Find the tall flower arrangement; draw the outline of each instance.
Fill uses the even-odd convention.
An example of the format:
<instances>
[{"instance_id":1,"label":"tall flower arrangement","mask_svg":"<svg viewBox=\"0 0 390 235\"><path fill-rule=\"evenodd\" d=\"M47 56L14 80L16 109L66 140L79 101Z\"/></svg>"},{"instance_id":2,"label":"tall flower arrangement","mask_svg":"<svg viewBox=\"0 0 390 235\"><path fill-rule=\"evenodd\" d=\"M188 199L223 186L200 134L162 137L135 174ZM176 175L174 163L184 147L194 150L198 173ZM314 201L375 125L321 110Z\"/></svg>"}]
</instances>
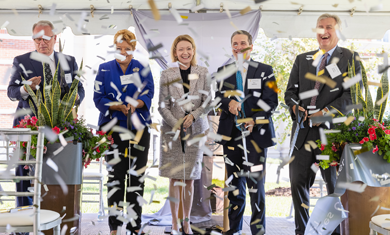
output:
<instances>
[{"instance_id":1,"label":"tall flower arrangement","mask_svg":"<svg viewBox=\"0 0 390 235\"><path fill-rule=\"evenodd\" d=\"M59 67L59 62L52 80L47 84L45 70L43 70L43 92L38 89L34 92L27 83L24 85L31 98L29 104L34 116L26 116L15 128L29 128L32 130L38 130L38 126L45 126L57 134L61 134L69 142L81 142L83 146L82 154L85 167L93 160L101 158L113 142L112 137L101 131L95 131L85 125L85 119L77 117L77 107L74 107L78 93L78 85L79 79L74 79L68 92L61 94L61 88L58 77L64 80L64 71ZM34 158L36 154L37 136L32 136L30 153ZM45 137L44 144L45 153L50 143ZM22 148L26 148L26 143L22 143ZM80 66L80 72L83 66L83 60ZM60 42L60 52L63 49Z\"/></svg>"},{"instance_id":2,"label":"tall flower arrangement","mask_svg":"<svg viewBox=\"0 0 390 235\"><path fill-rule=\"evenodd\" d=\"M386 109L387 97L389 91L387 71L384 72L381 79L381 85L378 89L375 103L373 103L372 97L368 86L368 82L366 72L362 62L360 62L362 73L362 84L364 88L364 96L363 94L361 84L357 83L351 86L351 96L353 104L361 104L363 109L355 109L353 113L348 114L347 117L354 117L352 122L346 124L344 123L336 124L334 129L340 132L327 134L328 145L322 144L320 140L316 140L321 151L321 154L330 156L328 160L320 160L319 165L324 169L328 168L331 165L337 165L340 160L341 154L346 143L359 143L362 145L362 149L357 152L371 151L374 153L378 153L385 161L390 162L390 130L389 121L383 118ZM356 76L354 62L348 67L348 76L351 78Z\"/></svg>"},{"instance_id":3,"label":"tall flower arrangement","mask_svg":"<svg viewBox=\"0 0 390 235\"><path fill-rule=\"evenodd\" d=\"M80 142L83 144L82 151L82 156L85 167L89 165L92 160L98 159L105 155L113 141L112 136L102 131L97 131L87 127L86 128L85 121L81 116L81 118L77 118L70 121L64 121L60 122L56 127L51 128L54 133L58 134L62 133L63 137L71 143L73 142L75 143ZM38 119L34 116L27 116L14 128L29 128L32 130L38 130ZM31 145L30 154L34 157L36 156L37 136L33 135L31 138ZM48 146L53 143L45 138L44 143L44 153L46 153ZM20 148L25 149L27 146L27 142L23 142ZM23 155L22 159L25 159L26 155ZM60 142L58 140L54 142Z\"/></svg>"}]
</instances>

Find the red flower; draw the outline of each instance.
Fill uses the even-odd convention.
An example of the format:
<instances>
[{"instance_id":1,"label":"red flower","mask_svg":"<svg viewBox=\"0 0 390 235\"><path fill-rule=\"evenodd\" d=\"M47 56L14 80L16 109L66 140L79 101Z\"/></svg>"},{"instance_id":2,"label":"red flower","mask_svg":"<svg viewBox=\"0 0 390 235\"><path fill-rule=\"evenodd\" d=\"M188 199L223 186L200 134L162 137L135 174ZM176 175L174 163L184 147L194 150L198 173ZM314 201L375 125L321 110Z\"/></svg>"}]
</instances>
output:
<instances>
[{"instance_id":1,"label":"red flower","mask_svg":"<svg viewBox=\"0 0 390 235\"><path fill-rule=\"evenodd\" d=\"M324 143L323 145L322 143L321 146L320 150L323 151L324 151L325 147Z\"/></svg>"},{"instance_id":2,"label":"red flower","mask_svg":"<svg viewBox=\"0 0 390 235\"><path fill-rule=\"evenodd\" d=\"M34 125L36 125L36 124L38 120L34 115L31 119L31 123Z\"/></svg>"},{"instance_id":3,"label":"red flower","mask_svg":"<svg viewBox=\"0 0 390 235\"><path fill-rule=\"evenodd\" d=\"M358 143L363 144L365 143L365 138L369 139L366 137L364 138Z\"/></svg>"},{"instance_id":4,"label":"red flower","mask_svg":"<svg viewBox=\"0 0 390 235\"><path fill-rule=\"evenodd\" d=\"M377 139L377 138L376 134L372 134L374 135L370 135L370 140L372 141Z\"/></svg>"},{"instance_id":5,"label":"red flower","mask_svg":"<svg viewBox=\"0 0 390 235\"><path fill-rule=\"evenodd\" d=\"M335 161L334 160L331 164L330 162L330 166L337 166L339 164Z\"/></svg>"},{"instance_id":6,"label":"red flower","mask_svg":"<svg viewBox=\"0 0 390 235\"><path fill-rule=\"evenodd\" d=\"M337 152L337 148L333 145L332 147L332 151Z\"/></svg>"},{"instance_id":7,"label":"red flower","mask_svg":"<svg viewBox=\"0 0 390 235\"><path fill-rule=\"evenodd\" d=\"M366 143L367 141L368 143L369 139L368 137L364 137L363 139Z\"/></svg>"},{"instance_id":8,"label":"red flower","mask_svg":"<svg viewBox=\"0 0 390 235\"><path fill-rule=\"evenodd\" d=\"M373 153L377 152L379 150L377 144L376 146L373 150Z\"/></svg>"},{"instance_id":9,"label":"red flower","mask_svg":"<svg viewBox=\"0 0 390 235\"><path fill-rule=\"evenodd\" d=\"M105 135L106 132L102 131L97 131L96 133L100 135Z\"/></svg>"},{"instance_id":10,"label":"red flower","mask_svg":"<svg viewBox=\"0 0 390 235\"><path fill-rule=\"evenodd\" d=\"M386 130L384 131L386 134L390 134L390 130Z\"/></svg>"},{"instance_id":11,"label":"red flower","mask_svg":"<svg viewBox=\"0 0 390 235\"><path fill-rule=\"evenodd\" d=\"M375 134L375 129L372 127L368 129L368 133L371 135Z\"/></svg>"},{"instance_id":12,"label":"red flower","mask_svg":"<svg viewBox=\"0 0 390 235\"><path fill-rule=\"evenodd\" d=\"M100 151L99 146L96 150L96 152L100 153Z\"/></svg>"},{"instance_id":13,"label":"red flower","mask_svg":"<svg viewBox=\"0 0 390 235\"><path fill-rule=\"evenodd\" d=\"M60 132L60 127L59 129L56 125L55 127L51 129L57 134L61 133Z\"/></svg>"}]
</instances>

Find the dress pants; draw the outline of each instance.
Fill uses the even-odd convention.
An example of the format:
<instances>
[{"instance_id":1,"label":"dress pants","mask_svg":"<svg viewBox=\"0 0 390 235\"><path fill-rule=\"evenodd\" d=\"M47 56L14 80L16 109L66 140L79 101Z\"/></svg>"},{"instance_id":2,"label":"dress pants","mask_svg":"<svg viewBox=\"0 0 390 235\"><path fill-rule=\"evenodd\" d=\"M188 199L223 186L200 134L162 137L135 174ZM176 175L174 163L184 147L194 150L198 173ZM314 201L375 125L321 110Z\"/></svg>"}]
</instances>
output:
<instances>
[{"instance_id":1,"label":"dress pants","mask_svg":"<svg viewBox=\"0 0 390 235\"><path fill-rule=\"evenodd\" d=\"M23 180L16 183L16 191L19 192L28 192L28 188L32 186L31 185L30 180ZM17 197L16 200L17 207L28 206L33 204L33 200L31 196L30 198L29 196L27 197ZM18 176L28 176L29 174L29 169L24 169L24 165L19 165L19 166L15 168L15 175Z\"/></svg>"},{"instance_id":2,"label":"dress pants","mask_svg":"<svg viewBox=\"0 0 390 235\"><path fill-rule=\"evenodd\" d=\"M250 172L250 167L242 163L245 159L243 150L237 144L243 145L242 139L235 141L234 139L241 136L241 132L235 126L231 136L233 138L223 146L224 152L234 165L232 166L225 161L228 177L233 176L232 185L238 187L236 188L240 191L236 197L231 190L228 194L231 206L229 209L229 221L230 229L228 233L229 235L242 230L243 224L243 218L246 201L246 184L249 189L257 189L257 193L249 193L250 197L252 215L251 216L251 223L256 220L260 219L260 221L250 226L252 234L258 234L261 230L265 230L266 221L265 220L265 191L264 187L265 179L265 174L264 176L267 149L262 149L262 153L257 153L251 141L253 139L251 135L246 137L246 144L247 150L251 153L247 153L248 161L256 166L257 165L263 165L263 171L259 171L259 178L238 177L238 178L233 175L234 172L238 173L242 170L245 172ZM233 146L234 150L228 148Z\"/></svg>"},{"instance_id":3,"label":"dress pants","mask_svg":"<svg viewBox=\"0 0 390 235\"><path fill-rule=\"evenodd\" d=\"M294 213L295 218L296 234L304 234L309 218L309 210L302 207L302 203L310 207L310 195L309 191L311 186L314 184L315 180L316 174L311 168L312 164L316 162L316 155L320 154L320 150L318 148L310 152L305 150L305 149L302 145L302 148L298 150L295 148L292 155L296 157L289 165L289 173L291 186L291 190L295 214ZM322 177L326 184L327 192L328 194L332 194L335 190L336 178L336 167L330 167L324 170L320 167ZM311 131L315 131L314 127ZM335 232L340 229L338 228Z\"/></svg>"},{"instance_id":4,"label":"dress pants","mask_svg":"<svg viewBox=\"0 0 390 235\"><path fill-rule=\"evenodd\" d=\"M114 132L112 135L114 143L118 145L117 149L119 150L121 161L112 167L112 171L108 174L114 177L108 177L107 185L117 180L119 184L108 187L108 192L115 187L119 188L108 200L108 206L110 207L116 204L119 208L119 204L122 200L124 203L124 197L126 198L126 202L130 203L130 205L134 205L133 209L136 213L138 217L135 221L136 223L136 227L132 227L131 223L127 223L126 229L132 231L141 229L141 221L142 209L137 200L138 194L143 196L144 188L144 182L140 184L139 179L145 174L143 173L139 176L130 175L130 178L127 182L127 187L132 186L140 186L142 190L127 192L125 188L125 182L126 174L128 177L129 163L129 156L137 158L134 164L134 159L130 159L130 165L136 164L135 171L146 166L148 159L148 154L150 142L150 134L146 126L138 145L146 148L142 151L135 148L133 144L131 144L131 150L126 158L124 157L125 149L129 147L129 141L121 141L118 132ZM108 220L110 231L117 230L117 226L122 226L123 222L117 219L117 216L109 216ZM105 156L107 162L114 158L113 154Z\"/></svg>"}]
</instances>

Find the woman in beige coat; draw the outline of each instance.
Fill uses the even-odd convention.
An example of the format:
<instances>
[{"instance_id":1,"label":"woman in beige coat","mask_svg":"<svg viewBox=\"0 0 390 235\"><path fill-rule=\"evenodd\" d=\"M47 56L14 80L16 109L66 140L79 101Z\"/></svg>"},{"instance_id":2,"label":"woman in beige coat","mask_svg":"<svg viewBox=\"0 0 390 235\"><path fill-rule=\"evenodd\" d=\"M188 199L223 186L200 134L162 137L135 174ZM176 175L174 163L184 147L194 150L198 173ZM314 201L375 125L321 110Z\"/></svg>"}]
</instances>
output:
<instances>
[{"instance_id":1,"label":"woman in beige coat","mask_svg":"<svg viewBox=\"0 0 390 235\"><path fill-rule=\"evenodd\" d=\"M182 197L184 218L183 225L183 232L186 234L192 234L189 218L191 210L193 198L193 180L200 178L202 167L203 151L200 149L205 143L207 131L209 127L208 122L207 115L204 108L208 104L201 105L210 101L210 86L207 82L208 69L196 64L196 47L193 39L188 35L180 35L174 41L172 45L171 52L172 62L178 62L179 67L169 68L161 73L159 102L160 104L159 111L163 119L163 123L161 129L161 149L159 172L160 176L170 178L169 191L169 196L173 198L179 199L180 195L180 190L183 189ZM178 231L178 212L179 204L170 200L170 204L172 216L172 230ZM185 153L182 152L182 141L180 137L175 138L176 129L175 126L180 130L178 124L182 121L186 137L182 139L193 142L189 147L187 143L185 145ZM184 181L185 185L178 183Z\"/></svg>"}]
</instances>

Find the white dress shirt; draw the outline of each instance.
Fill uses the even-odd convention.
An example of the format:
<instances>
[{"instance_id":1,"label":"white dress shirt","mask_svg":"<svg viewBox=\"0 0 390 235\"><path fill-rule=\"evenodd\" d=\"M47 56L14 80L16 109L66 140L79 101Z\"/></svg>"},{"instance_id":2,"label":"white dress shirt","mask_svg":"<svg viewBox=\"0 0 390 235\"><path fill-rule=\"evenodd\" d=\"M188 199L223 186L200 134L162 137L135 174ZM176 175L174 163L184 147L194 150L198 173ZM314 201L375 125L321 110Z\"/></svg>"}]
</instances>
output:
<instances>
[{"instance_id":1,"label":"white dress shirt","mask_svg":"<svg viewBox=\"0 0 390 235\"><path fill-rule=\"evenodd\" d=\"M242 75L243 85L244 90L245 90L245 86L246 82L247 73L249 65L248 63L244 62L243 65L243 70L241 74Z\"/></svg>"},{"instance_id":2,"label":"white dress shirt","mask_svg":"<svg viewBox=\"0 0 390 235\"><path fill-rule=\"evenodd\" d=\"M54 50L50 56L49 55L50 61L49 65L53 78L56 70L54 55ZM29 94L24 90L24 86L21 86L20 88L20 92L23 99L26 100L28 98ZM44 77L41 77L41 81L43 78Z\"/></svg>"}]
</instances>

